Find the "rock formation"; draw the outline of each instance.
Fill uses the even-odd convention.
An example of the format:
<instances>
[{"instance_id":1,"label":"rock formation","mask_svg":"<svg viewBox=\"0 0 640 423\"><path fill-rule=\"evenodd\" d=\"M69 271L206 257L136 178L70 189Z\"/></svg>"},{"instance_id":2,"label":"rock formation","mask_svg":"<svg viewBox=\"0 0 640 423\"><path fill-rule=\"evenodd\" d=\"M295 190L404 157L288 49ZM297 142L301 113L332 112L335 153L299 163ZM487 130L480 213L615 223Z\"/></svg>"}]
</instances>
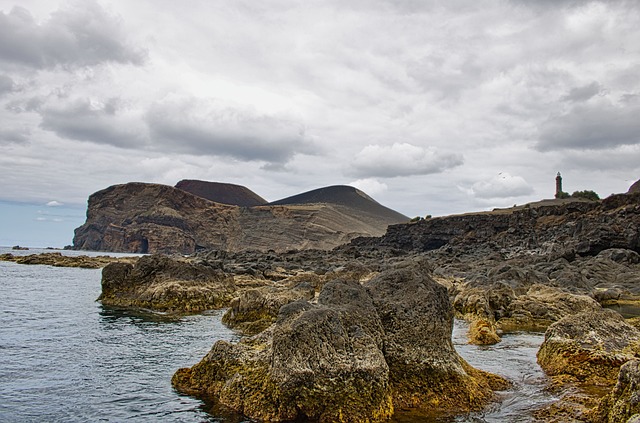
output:
<instances>
[{"instance_id":1,"label":"rock formation","mask_svg":"<svg viewBox=\"0 0 640 423\"><path fill-rule=\"evenodd\" d=\"M214 399L252 418L268 421L285 421L301 419L323 422L385 422L393 413L395 407L416 407L431 411L441 409L462 411L480 409L492 400L494 389L504 389L508 384L504 379L472 368L457 355L451 342L453 312L448 300L446 289L432 280L421 263L413 261L398 266L375 277L364 287L355 280L336 279L324 285L316 303L298 300L281 307L274 326L251 338L246 338L235 344L219 341L201 362L191 368L181 369L174 375L172 383L181 392Z\"/></svg>"},{"instance_id":2,"label":"rock formation","mask_svg":"<svg viewBox=\"0 0 640 423\"><path fill-rule=\"evenodd\" d=\"M292 249L330 249L359 236L378 236L383 234L389 224L401 222L408 219L366 198L352 187L339 187L331 192L337 198L336 202L306 203L245 207L217 203L176 188L157 184L131 183L113 186L93 194L89 197L86 223L76 229L73 244L74 249L102 251L146 253L180 253L189 254L201 249L213 249L229 251L252 250L266 251L270 250L281 251ZM230 192L239 193L234 188Z\"/></svg>"},{"instance_id":3,"label":"rock formation","mask_svg":"<svg viewBox=\"0 0 640 423\"><path fill-rule=\"evenodd\" d=\"M220 270L205 264L193 263L162 256L151 255L140 258L134 265L127 263L111 263L102 270L102 292L99 298L104 305L144 308L168 312L197 312L225 307L235 295L236 290L232 277Z\"/></svg>"},{"instance_id":4,"label":"rock formation","mask_svg":"<svg viewBox=\"0 0 640 423\"><path fill-rule=\"evenodd\" d=\"M392 225L381 239L363 238L352 240L352 245L363 247L384 247L410 251L429 251L445 246L487 245L497 251L507 249L511 255L526 251L531 253L570 258L580 255L594 255L606 249L619 248L640 251L640 193L614 195L601 201L595 201L582 199L548 200L508 209L498 209L491 212L472 213L427 219L405 224Z\"/></svg>"},{"instance_id":5,"label":"rock formation","mask_svg":"<svg viewBox=\"0 0 640 423\"><path fill-rule=\"evenodd\" d=\"M608 395L604 397L599 405L591 414L591 420L595 423L615 423L619 422L636 423L640 420L640 360L632 360L624 364L620 369L616 385Z\"/></svg>"},{"instance_id":6,"label":"rock formation","mask_svg":"<svg viewBox=\"0 0 640 423\"><path fill-rule=\"evenodd\" d=\"M552 376L567 375L572 377L581 382L597 385L613 385L617 378L620 367L626 362L635 358L636 354L640 354L640 331L625 322L623 317L613 311L604 309L597 312L582 313L566 317L550 326L545 333L545 339L538 352L538 362L548 375Z\"/></svg>"}]
</instances>

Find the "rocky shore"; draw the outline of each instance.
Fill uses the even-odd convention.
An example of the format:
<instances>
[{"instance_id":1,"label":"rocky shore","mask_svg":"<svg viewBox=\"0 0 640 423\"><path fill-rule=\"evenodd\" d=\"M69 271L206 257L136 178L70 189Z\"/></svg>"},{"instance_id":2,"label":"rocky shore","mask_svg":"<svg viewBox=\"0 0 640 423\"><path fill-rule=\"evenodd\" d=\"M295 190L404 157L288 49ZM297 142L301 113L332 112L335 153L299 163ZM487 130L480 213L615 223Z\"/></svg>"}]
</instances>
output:
<instances>
[{"instance_id":1,"label":"rocky shore","mask_svg":"<svg viewBox=\"0 0 640 423\"><path fill-rule=\"evenodd\" d=\"M600 201L552 200L503 210L421 220L389 227L385 236L360 238L330 250L235 251L203 250L187 257L150 255L131 263L109 263L103 270L101 302L106 305L147 308L170 313L192 313L214 308L227 308L223 321L246 336L238 343L217 342L199 364L177 371L172 382L179 391L215 401L249 417L265 421L386 421L398 409L414 409L421 413L458 413L481 409L496 399L494 392L508 386L509 380L472 368L454 350L450 340L453 317L469 320L469 342L482 345L499 343L504 333L524 330L547 331L537 360L549 377L549 388L560 400L532 414L541 422L625 422L639 412L638 360L640 356L639 324L603 307L640 307L640 193L629 193Z\"/></svg>"},{"instance_id":2,"label":"rocky shore","mask_svg":"<svg viewBox=\"0 0 640 423\"><path fill-rule=\"evenodd\" d=\"M47 265L57 267L67 267L90 268L95 269L102 268L111 263L133 263L137 261L139 257L130 257L92 256L83 255L77 256L70 256L57 252L52 252L48 253L43 253L27 255L14 255L10 253L0 254L0 261L8 261L20 264L33 265Z\"/></svg>"}]
</instances>

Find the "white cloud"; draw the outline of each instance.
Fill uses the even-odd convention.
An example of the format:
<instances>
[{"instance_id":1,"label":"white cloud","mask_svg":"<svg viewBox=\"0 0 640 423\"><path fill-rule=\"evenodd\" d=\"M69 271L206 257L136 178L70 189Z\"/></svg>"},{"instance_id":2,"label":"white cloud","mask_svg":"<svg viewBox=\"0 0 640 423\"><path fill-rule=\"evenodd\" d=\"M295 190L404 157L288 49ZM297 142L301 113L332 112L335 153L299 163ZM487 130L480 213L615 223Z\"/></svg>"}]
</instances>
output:
<instances>
[{"instance_id":1,"label":"white cloud","mask_svg":"<svg viewBox=\"0 0 640 423\"><path fill-rule=\"evenodd\" d=\"M506 172L502 172L487 180L475 182L471 187L472 188L465 190L470 194L479 199L500 199L525 196L533 193L533 189L521 176L513 176Z\"/></svg>"},{"instance_id":2,"label":"white cloud","mask_svg":"<svg viewBox=\"0 0 640 423\"><path fill-rule=\"evenodd\" d=\"M439 173L463 163L463 157L459 154L441 152L435 147L422 147L406 143L395 143L390 146L378 145L369 145L362 149L354 158L351 171L357 176L374 177L390 177L420 175Z\"/></svg>"},{"instance_id":3,"label":"white cloud","mask_svg":"<svg viewBox=\"0 0 640 423\"><path fill-rule=\"evenodd\" d=\"M46 203L46 206L51 207L56 207L63 206L64 204L58 201L54 200L53 200Z\"/></svg>"},{"instance_id":4,"label":"white cloud","mask_svg":"<svg viewBox=\"0 0 640 423\"><path fill-rule=\"evenodd\" d=\"M348 184L359 189L367 194L372 197L374 197L387 191L388 185L374 178L367 178L365 179L360 179L353 181Z\"/></svg>"}]
</instances>

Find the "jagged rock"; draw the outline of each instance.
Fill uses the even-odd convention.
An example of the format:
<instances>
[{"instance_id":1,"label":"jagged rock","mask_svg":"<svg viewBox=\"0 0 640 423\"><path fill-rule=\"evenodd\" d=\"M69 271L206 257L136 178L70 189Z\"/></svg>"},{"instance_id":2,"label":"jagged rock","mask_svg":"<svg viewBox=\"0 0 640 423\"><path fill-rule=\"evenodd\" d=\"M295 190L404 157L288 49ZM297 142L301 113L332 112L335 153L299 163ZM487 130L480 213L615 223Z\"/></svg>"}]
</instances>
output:
<instances>
[{"instance_id":1,"label":"jagged rock","mask_svg":"<svg viewBox=\"0 0 640 423\"><path fill-rule=\"evenodd\" d=\"M510 254L526 251L568 258L579 255L594 255L608 248L621 248L640 251L640 193L614 195L602 201L593 201L581 199L548 200L508 209L424 219L414 223L391 225L382 239L362 238L352 240L352 245L364 247L373 245L410 251L430 251L444 246L485 245L508 249Z\"/></svg>"},{"instance_id":2,"label":"jagged rock","mask_svg":"<svg viewBox=\"0 0 640 423\"><path fill-rule=\"evenodd\" d=\"M192 263L163 256L153 255L140 258L135 265L124 263L111 263L102 270L102 292L99 298L105 305L146 308L155 310L173 312L197 312L225 307L235 295L235 288L232 277L218 269L201 264Z\"/></svg>"},{"instance_id":3,"label":"jagged rock","mask_svg":"<svg viewBox=\"0 0 640 423\"><path fill-rule=\"evenodd\" d=\"M89 197L86 223L76 229L73 244L75 249L103 251L147 253L180 253L189 254L202 249L212 249L230 251L252 250L281 252L292 249L330 249L345 243L358 236L378 236L383 234L389 224L405 221L406 217L385 207L366 197L353 187L331 187L329 198L336 198L335 202L312 203L307 202L278 205L262 205L247 207L217 203L176 188L157 184L129 183L113 186L95 193Z\"/></svg>"},{"instance_id":4,"label":"jagged rock","mask_svg":"<svg viewBox=\"0 0 640 423\"><path fill-rule=\"evenodd\" d=\"M612 391L603 399L593 412L591 420L595 423L615 423L620 422L635 423L640 422L640 361L636 360L631 360L621 366L616 384Z\"/></svg>"},{"instance_id":5,"label":"jagged rock","mask_svg":"<svg viewBox=\"0 0 640 423\"><path fill-rule=\"evenodd\" d=\"M365 288L355 280L338 279L325 284L315 304L304 301L295 301L282 307L274 325L252 338L245 338L235 345L218 341L201 362L189 369L181 369L173 376L172 383L179 391L193 395L210 397L252 418L268 421L283 421L302 419L323 422L380 422L388 420L396 406L421 407L430 412L435 409L457 411L483 408L493 397L493 389L503 389L508 384L504 379L472 368L457 355L451 341L453 314L445 288L435 282L415 263L407 263L400 268L386 271L370 280Z\"/></svg>"},{"instance_id":6,"label":"jagged rock","mask_svg":"<svg viewBox=\"0 0 640 423\"><path fill-rule=\"evenodd\" d=\"M640 353L640 331L625 322L624 318L614 311L603 309L602 310L582 313L566 317L550 326L545 333L545 339L538 352L538 362L548 375L555 376L568 375L581 382L593 384L614 384L621 365L630 360Z\"/></svg>"}]
</instances>

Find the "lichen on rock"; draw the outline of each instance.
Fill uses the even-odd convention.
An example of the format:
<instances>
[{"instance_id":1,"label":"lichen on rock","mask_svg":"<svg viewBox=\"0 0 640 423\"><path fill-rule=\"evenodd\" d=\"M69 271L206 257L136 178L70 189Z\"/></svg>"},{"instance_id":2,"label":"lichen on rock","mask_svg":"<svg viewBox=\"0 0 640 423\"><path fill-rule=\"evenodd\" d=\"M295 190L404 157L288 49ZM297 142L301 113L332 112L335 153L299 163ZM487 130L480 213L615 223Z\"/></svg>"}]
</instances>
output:
<instances>
[{"instance_id":1,"label":"lichen on rock","mask_svg":"<svg viewBox=\"0 0 640 423\"><path fill-rule=\"evenodd\" d=\"M603 309L595 312L586 312L566 317L550 326L545 333L545 339L538 352L538 362L548 375L555 376L568 375L580 382L598 385L613 385L617 378L620 367L640 352L640 330L628 324L620 314L610 310Z\"/></svg>"},{"instance_id":2,"label":"lichen on rock","mask_svg":"<svg viewBox=\"0 0 640 423\"><path fill-rule=\"evenodd\" d=\"M235 288L232 277L218 269L201 263L195 263L158 255L141 257L134 265L126 263L111 263L102 270L102 292L99 299L104 305L145 308L166 312L190 313L225 307L235 295Z\"/></svg>"},{"instance_id":3,"label":"lichen on rock","mask_svg":"<svg viewBox=\"0 0 640 423\"><path fill-rule=\"evenodd\" d=\"M323 422L380 422L388 420L396 407L412 407L425 410L458 411L479 410L493 399L493 390L505 389L508 384L503 378L472 368L455 352L451 340L453 313L445 288L434 281L419 261L410 261L373 277L365 286L353 279L337 279L324 284L315 304L301 299L281 306L275 324L254 337L246 338L235 344L219 341L201 362L191 368L178 370L172 380L174 387L183 393L212 398L249 417L266 421L285 421L301 419Z\"/></svg>"}]
</instances>

